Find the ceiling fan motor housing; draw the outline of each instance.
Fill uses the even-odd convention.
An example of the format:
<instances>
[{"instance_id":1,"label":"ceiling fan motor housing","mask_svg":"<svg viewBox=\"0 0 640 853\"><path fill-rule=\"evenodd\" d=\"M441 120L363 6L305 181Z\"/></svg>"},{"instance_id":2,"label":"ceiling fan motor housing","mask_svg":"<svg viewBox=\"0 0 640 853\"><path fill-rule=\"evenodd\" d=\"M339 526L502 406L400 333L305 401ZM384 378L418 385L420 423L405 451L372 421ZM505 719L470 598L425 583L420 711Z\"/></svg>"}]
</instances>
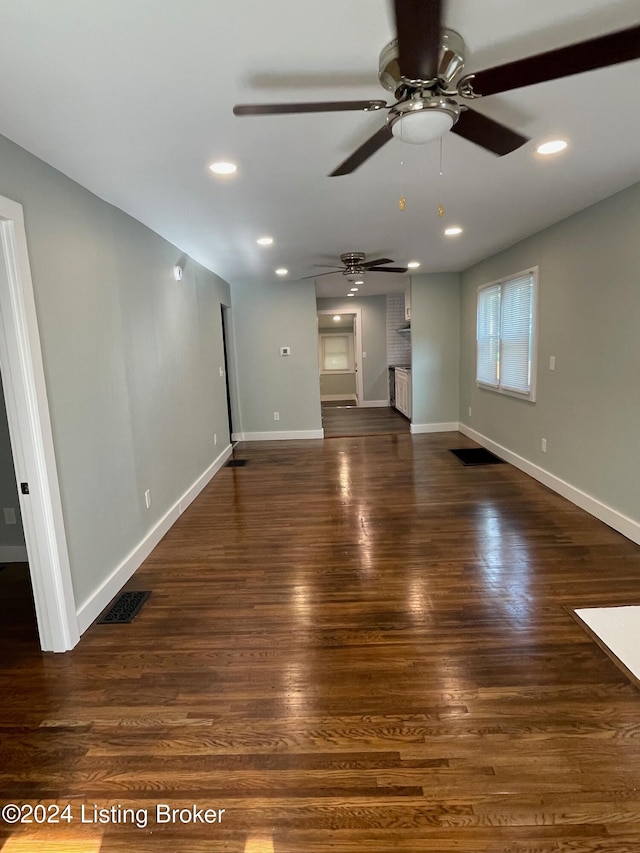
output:
<instances>
[{"instance_id":1,"label":"ceiling fan motor housing","mask_svg":"<svg viewBox=\"0 0 640 853\"><path fill-rule=\"evenodd\" d=\"M403 77L400 71L398 41L394 39L386 45L380 53L378 78L381 84L385 89L394 93L397 98L401 98L406 92L407 87L418 89L447 89L454 79L462 70L464 66L466 48L462 36L454 30L443 28L441 32L436 79L432 80L409 80Z\"/></svg>"}]
</instances>

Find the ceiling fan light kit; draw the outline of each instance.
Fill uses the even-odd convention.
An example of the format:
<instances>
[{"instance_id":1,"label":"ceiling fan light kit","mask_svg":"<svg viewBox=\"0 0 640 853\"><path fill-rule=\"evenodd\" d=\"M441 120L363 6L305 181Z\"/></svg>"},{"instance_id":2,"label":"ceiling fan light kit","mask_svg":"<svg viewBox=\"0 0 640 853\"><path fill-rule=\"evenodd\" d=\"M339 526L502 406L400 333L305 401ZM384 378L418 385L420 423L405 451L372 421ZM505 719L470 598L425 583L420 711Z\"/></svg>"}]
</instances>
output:
<instances>
[{"instance_id":1,"label":"ceiling fan light kit","mask_svg":"<svg viewBox=\"0 0 640 853\"><path fill-rule=\"evenodd\" d=\"M442 26L443 0L393 0L397 36L382 49L379 59L378 77L382 86L394 94L397 103L388 105L383 101L351 101L281 104L235 105L233 112L238 116L347 110L372 111L389 110L387 121L329 176L347 175L354 171L394 137L415 144L427 143L450 131L498 156L503 156L525 145L529 139L486 115L458 102L456 98L472 100L640 58L640 25L462 76L465 60L465 43L459 33Z\"/></svg>"},{"instance_id":2,"label":"ceiling fan light kit","mask_svg":"<svg viewBox=\"0 0 640 853\"><path fill-rule=\"evenodd\" d=\"M425 144L438 138L451 129L458 120L462 108L448 98L422 98L416 97L395 106L391 109L388 120L393 135L402 141L413 144Z\"/></svg>"}]
</instances>

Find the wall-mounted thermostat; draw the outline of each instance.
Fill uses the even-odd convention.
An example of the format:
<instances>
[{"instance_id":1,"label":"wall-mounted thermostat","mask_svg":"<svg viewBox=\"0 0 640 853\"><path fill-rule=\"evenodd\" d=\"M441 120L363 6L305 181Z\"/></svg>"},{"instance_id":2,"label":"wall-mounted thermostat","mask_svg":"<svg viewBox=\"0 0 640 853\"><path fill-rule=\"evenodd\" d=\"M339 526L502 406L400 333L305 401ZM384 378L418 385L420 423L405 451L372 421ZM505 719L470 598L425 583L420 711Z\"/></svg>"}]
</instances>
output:
<instances>
[{"instance_id":1,"label":"wall-mounted thermostat","mask_svg":"<svg viewBox=\"0 0 640 853\"><path fill-rule=\"evenodd\" d=\"M291 347L287 346L285 346L280 348L280 355L283 356L290 356L291 354Z\"/></svg>"}]
</instances>

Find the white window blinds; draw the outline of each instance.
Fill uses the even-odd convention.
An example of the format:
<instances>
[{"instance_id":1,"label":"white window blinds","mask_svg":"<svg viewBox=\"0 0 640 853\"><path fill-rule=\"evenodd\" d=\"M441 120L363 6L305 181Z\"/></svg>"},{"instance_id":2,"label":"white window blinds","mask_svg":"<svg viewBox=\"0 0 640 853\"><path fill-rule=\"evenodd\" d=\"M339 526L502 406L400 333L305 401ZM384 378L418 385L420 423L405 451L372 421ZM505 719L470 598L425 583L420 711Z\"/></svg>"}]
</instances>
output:
<instances>
[{"instance_id":1,"label":"white window blinds","mask_svg":"<svg viewBox=\"0 0 640 853\"><path fill-rule=\"evenodd\" d=\"M534 350L535 346L535 292L537 280L536 271L528 271L513 276L503 281L485 286L478 291L477 314L477 363L476 378L478 383L502 392L514 394L535 400L534 380L535 376Z\"/></svg>"},{"instance_id":2,"label":"white window blinds","mask_svg":"<svg viewBox=\"0 0 640 853\"><path fill-rule=\"evenodd\" d=\"M322 357L321 362L322 372L335 371L348 371L353 368L351 366L350 349L350 340L348 335L332 335L321 335L321 345Z\"/></svg>"}]
</instances>

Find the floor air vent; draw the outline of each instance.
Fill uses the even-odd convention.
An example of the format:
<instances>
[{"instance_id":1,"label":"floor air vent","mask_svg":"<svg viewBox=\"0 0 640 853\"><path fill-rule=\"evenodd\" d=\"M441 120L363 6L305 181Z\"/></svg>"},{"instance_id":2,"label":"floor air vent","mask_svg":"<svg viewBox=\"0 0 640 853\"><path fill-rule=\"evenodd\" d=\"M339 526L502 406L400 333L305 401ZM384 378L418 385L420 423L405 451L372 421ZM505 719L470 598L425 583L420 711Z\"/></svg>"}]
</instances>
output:
<instances>
[{"instance_id":1,"label":"floor air vent","mask_svg":"<svg viewBox=\"0 0 640 853\"><path fill-rule=\"evenodd\" d=\"M150 595L150 591L128 591L120 594L98 620L98 624L107 623L115 623L120 624L132 622Z\"/></svg>"},{"instance_id":2,"label":"floor air vent","mask_svg":"<svg viewBox=\"0 0 640 853\"><path fill-rule=\"evenodd\" d=\"M243 467L247 465L248 461L247 459L232 459L227 462L225 467L233 467L231 468L239 467Z\"/></svg>"},{"instance_id":3,"label":"floor air vent","mask_svg":"<svg viewBox=\"0 0 640 853\"><path fill-rule=\"evenodd\" d=\"M505 461L484 448L480 447L478 448L471 448L453 449L449 451L455 455L462 464L466 466L473 466L493 464L501 464Z\"/></svg>"}]
</instances>

